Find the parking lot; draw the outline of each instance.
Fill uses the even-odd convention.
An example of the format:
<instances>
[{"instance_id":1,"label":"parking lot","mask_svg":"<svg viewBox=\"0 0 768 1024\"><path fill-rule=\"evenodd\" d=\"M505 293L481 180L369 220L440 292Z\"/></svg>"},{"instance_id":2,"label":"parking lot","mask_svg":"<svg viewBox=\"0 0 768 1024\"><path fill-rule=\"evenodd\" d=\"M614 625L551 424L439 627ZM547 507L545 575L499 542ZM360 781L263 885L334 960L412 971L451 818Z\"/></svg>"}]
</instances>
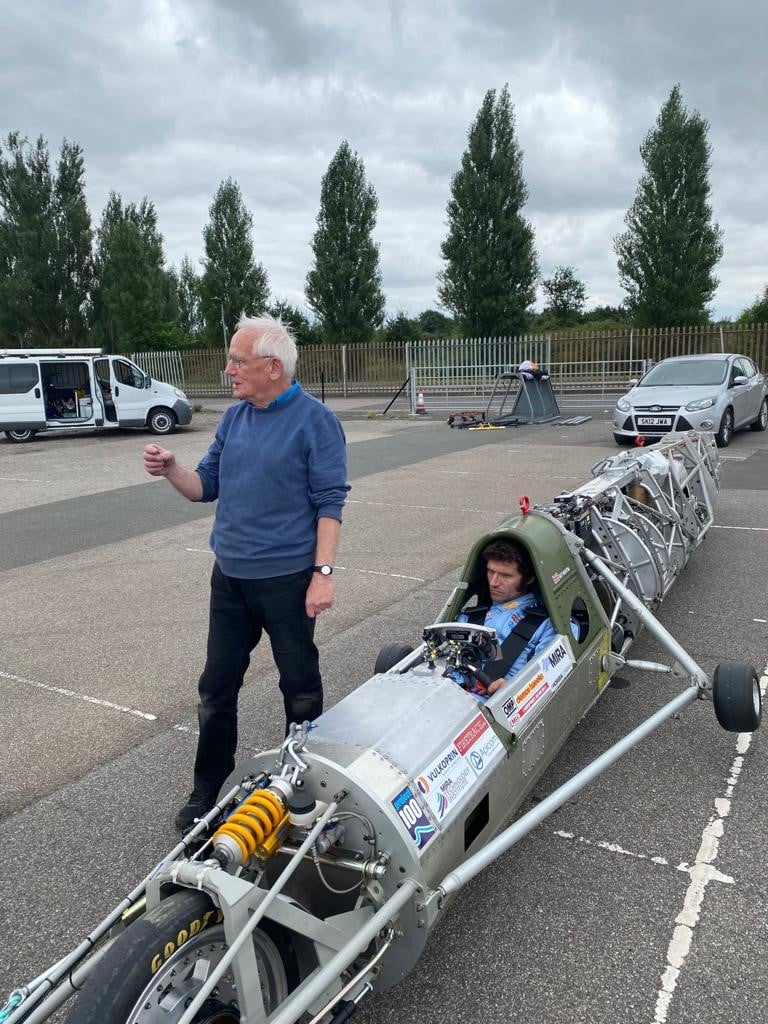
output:
<instances>
[{"instance_id":1,"label":"parking lot","mask_svg":"<svg viewBox=\"0 0 768 1024\"><path fill-rule=\"evenodd\" d=\"M176 841L172 817L190 790L196 723L196 685L205 649L212 507L188 504L163 481L147 478L141 464L142 433L44 437L29 445L0 444L0 608L4 628L0 659L0 836L2 840L0 1000L79 941ZM535 1020L543 1024L768 1020L768 979L764 968L768 907L763 851L768 818L766 736L740 737L720 731L710 705L701 701L667 724L459 893L415 969L396 989L366 999L354 1020L362 1023ZM517 508L521 494L542 502L587 480L593 463L616 451L607 409L590 408L590 421L577 426L546 424L491 431L451 430L435 416L386 420L359 404L339 403L349 444L350 492L338 557L336 606L320 617L317 630L328 706L370 675L377 650L390 639L414 642L439 610L473 541ZM665 602L658 617L708 672L722 660L749 660L764 676L768 659L768 433L744 431L723 452L723 487L714 527ZM576 730L533 794L539 800L676 693L681 685L669 676L629 673L616 680ZM254 655L241 697L240 738L242 755L274 746L282 736L282 707L267 646ZM183 463L194 464L210 442L218 413L206 410L166 443ZM631 653L640 659L660 657L654 641L643 636Z\"/></svg>"}]
</instances>

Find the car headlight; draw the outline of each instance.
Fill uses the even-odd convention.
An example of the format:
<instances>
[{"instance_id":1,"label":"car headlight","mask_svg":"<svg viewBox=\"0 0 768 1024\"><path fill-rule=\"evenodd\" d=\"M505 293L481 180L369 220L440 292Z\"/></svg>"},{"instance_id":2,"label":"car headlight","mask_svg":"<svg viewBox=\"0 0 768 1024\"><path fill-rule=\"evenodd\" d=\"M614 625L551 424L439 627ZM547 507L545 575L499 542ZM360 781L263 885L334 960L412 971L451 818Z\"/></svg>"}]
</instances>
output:
<instances>
[{"instance_id":1,"label":"car headlight","mask_svg":"<svg viewBox=\"0 0 768 1024\"><path fill-rule=\"evenodd\" d=\"M175 395L181 399L186 401L187 397L184 392L176 388L172 388Z\"/></svg>"},{"instance_id":2,"label":"car headlight","mask_svg":"<svg viewBox=\"0 0 768 1024\"><path fill-rule=\"evenodd\" d=\"M716 404L716 399L712 397L707 397L709 398L700 399L690 402L685 406L685 410L691 412L704 410L712 407Z\"/></svg>"},{"instance_id":3,"label":"car headlight","mask_svg":"<svg viewBox=\"0 0 768 1024\"><path fill-rule=\"evenodd\" d=\"M622 397L616 401L616 408L620 411L624 413L630 412L632 407L630 401L626 397Z\"/></svg>"}]
</instances>

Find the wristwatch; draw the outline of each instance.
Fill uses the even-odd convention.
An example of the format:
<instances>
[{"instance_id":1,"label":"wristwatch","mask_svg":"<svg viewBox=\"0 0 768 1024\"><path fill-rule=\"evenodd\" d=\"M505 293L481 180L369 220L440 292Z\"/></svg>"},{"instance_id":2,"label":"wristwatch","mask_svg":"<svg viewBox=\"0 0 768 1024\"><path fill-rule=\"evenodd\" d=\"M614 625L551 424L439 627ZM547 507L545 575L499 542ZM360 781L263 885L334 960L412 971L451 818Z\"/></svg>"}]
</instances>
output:
<instances>
[{"instance_id":1,"label":"wristwatch","mask_svg":"<svg viewBox=\"0 0 768 1024\"><path fill-rule=\"evenodd\" d=\"M333 567L327 564L320 565L316 565L312 567L313 571L321 574L326 577L330 576L333 572Z\"/></svg>"}]
</instances>

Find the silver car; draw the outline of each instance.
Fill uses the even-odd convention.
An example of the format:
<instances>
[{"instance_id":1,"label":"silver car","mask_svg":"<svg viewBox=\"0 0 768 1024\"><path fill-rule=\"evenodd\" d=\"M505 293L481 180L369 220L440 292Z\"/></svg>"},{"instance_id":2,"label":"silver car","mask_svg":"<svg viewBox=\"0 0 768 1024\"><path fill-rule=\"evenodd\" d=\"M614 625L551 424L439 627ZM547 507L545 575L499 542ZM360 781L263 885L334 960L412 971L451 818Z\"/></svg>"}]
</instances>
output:
<instances>
[{"instance_id":1,"label":"silver car","mask_svg":"<svg viewBox=\"0 0 768 1024\"><path fill-rule=\"evenodd\" d=\"M613 411L614 438L619 445L634 443L639 435L654 440L672 431L696 430L714 433L718 447L727 447L735 430L748 426L754 431L764 431L768 423L768 382L750 358L741 355L717 353L667 358L654 365L631 390L617 401Z\"/></svg>"}]
</instances>

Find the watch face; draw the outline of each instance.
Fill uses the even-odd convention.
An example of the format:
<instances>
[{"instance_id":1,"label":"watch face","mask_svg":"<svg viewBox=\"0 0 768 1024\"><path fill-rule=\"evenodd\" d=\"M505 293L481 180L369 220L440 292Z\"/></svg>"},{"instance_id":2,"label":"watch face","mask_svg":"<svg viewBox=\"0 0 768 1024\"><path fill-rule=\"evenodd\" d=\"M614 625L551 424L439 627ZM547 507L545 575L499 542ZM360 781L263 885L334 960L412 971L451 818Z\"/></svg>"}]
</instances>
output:
<instances>
[{"instance_id":1,"label":"watch face","mask_svg":"<svg viewBox=\"0 0 768 1024\"><path fill-rule=\"evenodd\" d=\"M332 567L328 565L321 565L314 567L316 572L317 570L321 575L326 576L330 576L333 571Z\"/></svg>"}]
</instances>

